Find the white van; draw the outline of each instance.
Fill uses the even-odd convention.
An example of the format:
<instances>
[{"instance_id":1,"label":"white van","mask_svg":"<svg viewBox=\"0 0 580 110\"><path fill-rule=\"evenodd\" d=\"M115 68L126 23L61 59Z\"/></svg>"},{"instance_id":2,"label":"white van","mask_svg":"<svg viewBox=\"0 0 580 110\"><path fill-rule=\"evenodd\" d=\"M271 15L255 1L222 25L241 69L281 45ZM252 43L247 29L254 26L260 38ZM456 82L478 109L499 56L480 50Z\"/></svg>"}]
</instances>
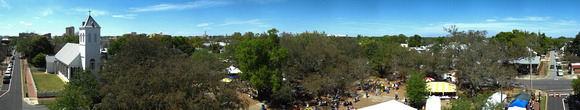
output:
<instances>
[{"instance_id":1,"label":"white van","mask_svg":"<svg viewBox=\"0 0 580 110\"><path fill-rule=\"evenodd\" d=\"M558 69L557 72L557 76L563 76L564 74L563 70L562 69Z\"/></svg>"}]
</instances>

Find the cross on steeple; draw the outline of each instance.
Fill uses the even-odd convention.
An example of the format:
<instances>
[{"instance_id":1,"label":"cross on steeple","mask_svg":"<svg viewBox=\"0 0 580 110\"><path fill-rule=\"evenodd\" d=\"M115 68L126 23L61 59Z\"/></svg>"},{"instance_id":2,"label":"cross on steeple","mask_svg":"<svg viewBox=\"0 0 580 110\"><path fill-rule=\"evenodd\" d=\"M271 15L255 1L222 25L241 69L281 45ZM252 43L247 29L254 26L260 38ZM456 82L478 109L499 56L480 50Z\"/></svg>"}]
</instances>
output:
<instances>
[{"instance_id":1,"label":"cross on steeple","mask_svg":"<svg viewBox=\"0 0 580 110\"><path fill-rule=\"evenodd\" d=\"M89 11L89 17L91 12L89 9L88 13Z\"/></svg>"}]
</instances>

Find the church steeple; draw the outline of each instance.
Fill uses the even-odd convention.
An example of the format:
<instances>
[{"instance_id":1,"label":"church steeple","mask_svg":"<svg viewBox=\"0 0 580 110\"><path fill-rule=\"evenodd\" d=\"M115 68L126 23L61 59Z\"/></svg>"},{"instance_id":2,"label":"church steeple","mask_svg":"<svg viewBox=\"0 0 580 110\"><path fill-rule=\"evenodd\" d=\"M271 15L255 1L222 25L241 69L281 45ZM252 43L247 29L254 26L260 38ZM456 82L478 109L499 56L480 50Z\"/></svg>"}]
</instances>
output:
<instances>
[{"instance_id":1,"label":"church steeple","mask_svg":"<svg viewBox=\"0 0 580 110\"><path fill-rule=\"evenodd\" d=\"M86 20L82 22L82 24L79 28L79 50L81 58L82 64L82 68L85 70L99 71L100 66L98 65L100 62L100 37L101 39L100 30L101 28L99 24L94 20L92 16L89 15Z\"/></svg>"},{"instance_id":2,"label":"church steeple","mask_svg":"<svg viewBox=\"0 0 580 110\"><path fill-rule=\"evenodd\" d=\"M82 23L81 27L88 27L97 28L101 28L95 20L89 15L89 17Z\"/></svg>"}]
</instances>

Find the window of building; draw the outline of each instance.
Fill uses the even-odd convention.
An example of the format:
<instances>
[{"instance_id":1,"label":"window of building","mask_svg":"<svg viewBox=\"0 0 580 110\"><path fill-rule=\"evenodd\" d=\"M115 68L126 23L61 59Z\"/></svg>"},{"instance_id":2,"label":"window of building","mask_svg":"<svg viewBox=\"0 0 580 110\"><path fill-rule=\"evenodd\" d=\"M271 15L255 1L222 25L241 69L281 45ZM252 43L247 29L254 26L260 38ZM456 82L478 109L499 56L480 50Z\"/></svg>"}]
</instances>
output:
<instances>
[{"instance_id":1,"label":"window of building","mask_svg":"<svg viewBox=\"0 0 580 110\"><path fill-rule=\"evenodd\" d=\"M90 33L86 34L88 35L88 41L90 44L91 40L91 34Z\"/></svg>"},{"instance_id":2,"label":"window of building","mask_svg":"<svg viewBox=\"0 0 580 110\"><path fill-rule=\"evenodd\" d=\"M90 67L89 68L94 70L95 66L95 61L96 60L92 59L90 61Z\"/></svg>"}]
</instances>

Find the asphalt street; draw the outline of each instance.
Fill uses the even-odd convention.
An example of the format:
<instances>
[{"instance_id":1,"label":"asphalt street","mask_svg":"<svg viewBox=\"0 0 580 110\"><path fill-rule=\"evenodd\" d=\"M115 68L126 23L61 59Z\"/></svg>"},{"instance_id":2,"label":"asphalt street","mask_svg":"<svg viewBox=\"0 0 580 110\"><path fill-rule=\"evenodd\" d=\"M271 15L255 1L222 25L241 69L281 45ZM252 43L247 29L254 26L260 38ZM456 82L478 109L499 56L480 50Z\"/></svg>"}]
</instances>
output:
<instances>
[{"instance_id":1,"label":"asphalt street","mask_svg":"<svg viewBox=\"0 0 580 110\"><path fill-rule=\"evenodd\" d=\"M543 79L532 80L533 89L536 89L544 91L550 94L556 93L557 96L559 92L560 93L563 94L567 94L571 93L572 89L571 84L572 79L565 78L562 76L557 76L556 71L558 70L554 69L550 69L550 73L547 78ZM548 109L553 110L564 110L564 109L568 110L567 108L563 108L562 98L556 97L549 97L548 100ZM550 50L551 54L550 53L551 57L550 65L556 65L556 60L555 62L556 54L556 53ZM517 80L522 84L524 84L528 89L530 86L530 81L529 79L527 80ZM561 96L565 98L566 95Z\"/></svg>"},{"instance_id":2,"label":"asphalt street","mask_svg":"<svg viewBox=\"0 0 580 110\"><path fill-rule=\"evenodd\" d=\"M5 94L1 96L0 97L0 109L3 110L47 110L46 106L40 105L29 105L24 102L23 103L22 86L21 77L20 62L21 64L20 59L21 58L15 57L12 74L11 82L8 84L3 84L0 93ZM17 52L15 56L20 56ZM1 71L4 73L5 69ZM7 90L6 94L4 91Z\"/></svg>"},{"instance_id":3,"label":"asphalt street","mask_svg":"<svg viewBox=\"0 0 580 110\"><path fill-rule=\"evenodd\" d=\"M9 84L3 84L2 89L3 90L9 89L10 90L0 97L0 105L1 109L10 110L19 110L23 109L22 106L23 103L22 98L22 92L21 77L21 73L20 69L17 69L21 67L20 66L19 58L15 58L13 69L12 76L11 80ZM5 70L0 71L5 73Z\"/></svg>"}]
</instances>

